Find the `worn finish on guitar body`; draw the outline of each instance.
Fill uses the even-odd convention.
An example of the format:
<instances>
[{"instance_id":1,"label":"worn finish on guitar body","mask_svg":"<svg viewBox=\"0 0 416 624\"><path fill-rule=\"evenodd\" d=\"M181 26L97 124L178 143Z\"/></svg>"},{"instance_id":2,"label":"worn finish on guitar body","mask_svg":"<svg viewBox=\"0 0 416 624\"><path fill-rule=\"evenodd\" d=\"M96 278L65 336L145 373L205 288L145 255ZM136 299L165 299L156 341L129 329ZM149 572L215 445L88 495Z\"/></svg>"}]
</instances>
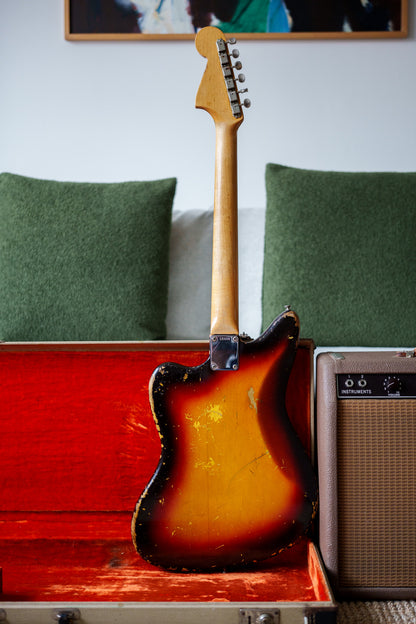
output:
<instances>
[{"instance_id":1,"label":"worn finish on guitar body","mask_svg":"<svg viewBox=\"0 0 416 624\"><path fill-rule=\"evenodd\" d=\"M291 425L285 409L285 390L295 354L298 335L298 320L294 312L285 310L257 340L241 341L239 371L211 371L209 360L197 367L188 367L172 363L164 363L155 370L150 383L150 399L162 446L161 458L154 476L137 504L132 523L133 540L140 555L153 564L172 570L194 571L228 569L271 557L289 545L305 532L314 514L317 496L315 479L308 458Z\"/></svg>"},{"instance_id":2,"label":"worn finish on guitar body","mask_svg":"<svg viewBox=\"0 0 416 624\"><path fill-rule=\"evenodd\" d=\"M315 478L307 456L292 427L285 409L286 386L295 355L299 330L298 318L293 311L285 310L263 335L252 341L240 340L237 359L234 347L217 361L213 355L201 366L191 367L170 363L163 364L156 369L150 383L150 400L162 447L160 462L153 477L137 504L132 523L132 535L137 550L148 562L172 570L200 571L231 569L268 558L290 545L304 534L314 514L317 496ZM239 104L237 118L230 103L239 100L231 60L223 33L214 26L199 30L195 45L207 63L196 99L196 106L209 112L215 123L216 139L211 316L211 347L214 340L221 340L235 347L234 339L238 337L237 130L244 118Z\"/></svg>"}]
</instances>

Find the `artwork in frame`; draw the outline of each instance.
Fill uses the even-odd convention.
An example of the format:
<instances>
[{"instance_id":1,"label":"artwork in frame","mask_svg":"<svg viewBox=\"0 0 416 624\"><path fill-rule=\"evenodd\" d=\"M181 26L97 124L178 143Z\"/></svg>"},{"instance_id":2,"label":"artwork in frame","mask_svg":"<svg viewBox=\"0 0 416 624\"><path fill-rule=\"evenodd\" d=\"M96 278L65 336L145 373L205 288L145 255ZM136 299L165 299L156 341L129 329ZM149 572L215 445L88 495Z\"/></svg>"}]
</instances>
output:
<instances>
[{"instance_id":1,"label":"artwork in frame","mask_svg":"<svg viewBox=\"0 0 416 624\"><path fill-rule=\"evenodd\" d=\"M236 35L240 39L298 39L319 38L326 39L349 38L395 38L407 36L407 0L65 0L65 37L69 40L188 39L193 39L200 28L210 25L218 26L224 33Z\"/></svg>"}]
</instances>

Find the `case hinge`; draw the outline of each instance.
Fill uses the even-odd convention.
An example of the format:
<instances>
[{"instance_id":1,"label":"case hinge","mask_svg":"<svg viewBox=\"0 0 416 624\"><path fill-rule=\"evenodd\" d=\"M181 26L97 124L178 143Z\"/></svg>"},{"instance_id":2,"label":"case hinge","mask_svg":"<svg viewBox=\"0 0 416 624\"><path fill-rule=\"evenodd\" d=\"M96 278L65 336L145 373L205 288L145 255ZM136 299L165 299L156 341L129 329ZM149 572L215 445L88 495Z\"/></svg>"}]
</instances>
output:
<instances>
[{"instance_id":1,"label":"case hinge","mask_svg":"<svg viewBox=\"0 0 416 624\"><path fill-rule=\"evenodd\" d=\"M240 609L239 614L239 624L279 624L280 620L280 613L279 609L262 609Z\"/></svg>"},{"instance_id":2,"label":"case hinge","mask_svg":"<svg viewBox=\"0 0 416 624\"><path fill-rule=\"evenodd\" d=\"M73 624L74 621L80 620L81 616L79 610L75 608L71 608L69 609L63 609L55 610L53 615L53 619L57 621L61 624Z\"/></svg>"}]
</instances>

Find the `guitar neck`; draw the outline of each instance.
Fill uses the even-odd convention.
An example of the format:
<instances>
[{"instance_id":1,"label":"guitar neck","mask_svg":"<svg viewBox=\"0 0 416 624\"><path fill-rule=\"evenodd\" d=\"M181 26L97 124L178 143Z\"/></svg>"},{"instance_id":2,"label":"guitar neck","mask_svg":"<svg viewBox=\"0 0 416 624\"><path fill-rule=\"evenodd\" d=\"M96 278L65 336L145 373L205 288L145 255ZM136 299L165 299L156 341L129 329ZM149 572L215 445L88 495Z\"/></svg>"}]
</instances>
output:
<instances>
[{"instance_id":1,"label":"guitar neck","mask_svg":"<svg viewBox=\"0 0 416 624\"><path fill-rule=\"evenodd\" d=\"M239 334L238 309L238 225L237 202L237 125L224 124L217 122L216 127L215 189L214 196L213 251L212 268L211 321L211 335L218 334Z\"/></svg>"},{"instance_id":2,"label":"guitar neck","mask_svg":"<svg viewBox=\"0 0 416 624\"><path fill-rule=\"evenodd\" d=\"M196 107L205 109L212 117L215 123L216 137L214 208L213 249L211 306L211 324L210 335L224 335L231 337L239 334L238 321L238 242L237 219L237 131L243 120L240 100L227 43L222 32L216 27L207 27L200 30L196 37L196 46L200 54L208 60L206 68L196 98ZM234 50L231 57L238 58L238 51ZM242 82L245 77L241 74L237 79ZM248 99L243 105L249 105Z\"/></svg>"}]
</instances>

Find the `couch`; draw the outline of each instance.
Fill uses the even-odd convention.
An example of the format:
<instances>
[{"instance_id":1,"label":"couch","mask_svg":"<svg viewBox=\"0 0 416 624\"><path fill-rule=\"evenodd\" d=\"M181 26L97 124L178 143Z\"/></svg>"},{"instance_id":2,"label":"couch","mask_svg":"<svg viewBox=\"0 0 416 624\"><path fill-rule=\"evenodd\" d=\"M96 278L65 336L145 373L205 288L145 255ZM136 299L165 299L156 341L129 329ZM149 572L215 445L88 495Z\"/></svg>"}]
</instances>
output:
<instances>
[{"instance_id":1,"label":"couch","mask_svg":"<svg viewBox=\"0 0 416 624\"><path fill-rule=\"evenodd\" d=\"M197 208L183 212L173 209L176 179L102 184L46 181L6 173L0 174L0 249L2 269L0 280L0 341L205 339L209 336L212 227L212 210ZM353 346L380 348L411 346L414 342L416 247L415 173L357 173L309 171L269 163L265 176L267 203L265 208L239 208L240 330L256 338L289 303L297 312L301 322L301 337L312 339L318 347Z\"/></svg>"},{"instance_id":2,"label":"couch","mask_svg":"<svg viewBox=\"0 0 416 624\"><path fill-rule=\"evenodd\" d=\"M212 257L212 230L213 214L212 210L194 210L185 211L173 211L170 252L167 321L167 339L208 339L210 328L211 263ZM261 300L265 214L265 209L244 208L239 210L239 298L240 330L253 337L259 336L262 324Z\"/></svg>"}]
</instances>

